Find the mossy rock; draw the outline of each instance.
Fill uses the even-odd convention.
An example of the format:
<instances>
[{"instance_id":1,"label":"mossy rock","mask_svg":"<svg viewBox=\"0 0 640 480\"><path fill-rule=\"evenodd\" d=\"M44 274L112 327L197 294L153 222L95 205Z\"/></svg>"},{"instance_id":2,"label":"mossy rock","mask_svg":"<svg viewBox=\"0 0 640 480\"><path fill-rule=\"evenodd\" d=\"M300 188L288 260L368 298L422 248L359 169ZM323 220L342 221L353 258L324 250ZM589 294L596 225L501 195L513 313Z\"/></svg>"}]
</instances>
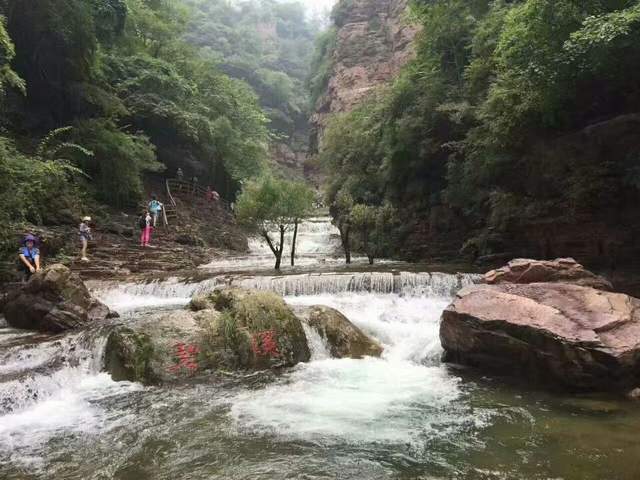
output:
<instances>
[{"instance_id":1,"label":"mossy rock","mask_svg":"<svg viewBox=\"0 0 640 480\"><path fill-rule=\"evenodd\" d=\"M331 356L335 358L352 358L359 359L367 356L380 357L383 352L383 347L375 340L371 338L350 321L339 311L325 306L313 306L297 308L296 313L327 342Z\"/></svg>"},{"instance_id":2,"label":"mossy rock","mask_svg":"<svg viewBox=\"0 0 640 480\"><path fill-rule=\"evenodd\" d=\"M208 357L202 355L207 338L208 325L215 325L219 313L211 310L195 314L187 311L177 311L147 318L127 327L118 327L110 334L106 350L106 369L116 381L126 380L148 384L170 383L194 376L218 367L210 362ZM190 350L184 358L180 358L180 350Z\"/></svg>"},{"instance_id":3,"label":"mossy rock","mask_svg":"<svg viewBox=\"0 0 640 480\"><path fill-rule=\"evenodd\" d=\"M105 370L111 374L114 381L129 381L147 384L157 383L158 379L151 367L151 360L154 350L152 340L147 334L123 327L117 327L108 337L105 353Z\"/></svg>"},{"instance_id":4,"label":"mossy rock","mask_svg":"<svg viewBox=\"0 0 640 480\"><path fill-rule=\"evenodd\" d=\"M234 368L263 369L281 366L293 366L301 362L309 362L310 354L306 337L301 322L282 298L273 293L238 289L226 289L215 291L208 295L206 301L211 303L221 314L210 333L209 337L212 351L232 352Z\"/></svg>"}]
</instances>

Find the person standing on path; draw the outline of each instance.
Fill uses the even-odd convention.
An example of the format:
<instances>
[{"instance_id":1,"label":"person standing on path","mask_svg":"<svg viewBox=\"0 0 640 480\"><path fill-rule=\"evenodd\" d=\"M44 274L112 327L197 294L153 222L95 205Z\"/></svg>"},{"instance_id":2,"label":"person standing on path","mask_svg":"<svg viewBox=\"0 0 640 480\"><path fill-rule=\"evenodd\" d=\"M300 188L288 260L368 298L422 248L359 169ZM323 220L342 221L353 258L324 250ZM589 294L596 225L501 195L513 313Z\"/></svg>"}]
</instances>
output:
<instances>
[{"instance_id":1,"label":"person standing on path","mask_svg":"<svg viewBox=\"0 0 640 480\"><path fill-rule=\"evenodd\" d=\"M153 227L155 228L157 225L157 220L163 208L163 204L157 200L157 196L152 194L152 199L148 205L148 209L152 217L153 221Z\"/></svg>"},{"instance_id":2,"label":"person standing on path","mask_svg":"<svg viewBox=\"0 0 640 480\"><path fill-rule=\"evenodd\" d=\"M20 269L23 273L23 282L28 281L33 274L40 270L40 254L39 250L36 246L37 242L37 238L29 233L23 240L23 247L21 247L18 254L20 265Z\"/></svg>"},{"instance_id":3,"label":"person standing on path","mask_svg":"<svg viewBox=\"0 0 640 480\"><path fill-rule=\"evenodd\" d=\"M91 217L86 216L82 220L82 222L79 227L79 235L82 247L81 252L81 261L85 262L89 262L87 255L88 242L92 239L91 233L91 229L89 225L91 221Z\"/></svg>"},{"instance_id":4,"label":"person standing on path","mask_svg":"<svg viewBox=\"0 0 640 480\"><path fill-rule=\"evenodd\" d=\"M183 170L179 167L176 172L176 177L179 183L178 186L178 190L181 191L182 191L182 184L184 180L184 175Z\"/></svg>"},{"instance_id":5,"label":"person standing on path","mask_svg":"<svg viewBox=\"0 0 640 480\"><path fill-rule=\"evenodd\" d=\"M192 193L195 197L197 193L198 179L198 178L195 174L192 178Z\"/></svg>"},{"instance_id":6,"label":"person standing on path","mask_svg":"<svg viewBox=\"0 0 640 480\"><path fill-rule=\"evenodd\" d=\"M148 211L144 210L138 221L140 230L141 230L140 245L142 247L146 247L150 246L152 226L152 218Z\"/></svg>"}]
</instances>

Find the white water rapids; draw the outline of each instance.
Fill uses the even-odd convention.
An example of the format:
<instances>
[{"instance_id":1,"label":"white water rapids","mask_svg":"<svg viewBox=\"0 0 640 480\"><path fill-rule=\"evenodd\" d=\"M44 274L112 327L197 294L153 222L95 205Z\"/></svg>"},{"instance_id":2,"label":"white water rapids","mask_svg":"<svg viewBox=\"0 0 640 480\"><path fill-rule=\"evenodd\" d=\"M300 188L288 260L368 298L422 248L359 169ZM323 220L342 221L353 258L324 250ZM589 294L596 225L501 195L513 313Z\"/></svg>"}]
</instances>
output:
<instances>
[{"instance_id":1,"label":"white water rapids","mask_svg":"<svg viewBox=\"0 0 640 480\"><path fill-rule=\"evenodd\" d=\"M325 341L315 330L304 324L312 360L272 378L266 386L242 383L224 388L208 382L153 388L112 380L102 369L106 335L101 330L58 336L46 336L10 329L0 320L0 476L3 480L46 479L145 480L328 479L405 480L421 479L532 480L636 480L640 473L634 460L640 453L637 438L640 414L624 405L552 397L463 380L440 362L439 317L458 289L477 280L475 275L407 271L407 265L387 265L379 271L327 271L282 275L269 271L272 259L256 244L251 255L208 266L209 278L192 282L178 279L132 284L92 283L91 288L100 299L122 314L122 322L135 322L141 317L183 308L192 296L225 284L278 292L292 307L319 304L334 307L384 347L382 358L332 359ZM308 264L321 265L321 254L335 252L336 234L326 220L317 220L301 229L301 255ZM258 260L255 276L244 272L253 260Z\"/></svg>"}]
</instances>

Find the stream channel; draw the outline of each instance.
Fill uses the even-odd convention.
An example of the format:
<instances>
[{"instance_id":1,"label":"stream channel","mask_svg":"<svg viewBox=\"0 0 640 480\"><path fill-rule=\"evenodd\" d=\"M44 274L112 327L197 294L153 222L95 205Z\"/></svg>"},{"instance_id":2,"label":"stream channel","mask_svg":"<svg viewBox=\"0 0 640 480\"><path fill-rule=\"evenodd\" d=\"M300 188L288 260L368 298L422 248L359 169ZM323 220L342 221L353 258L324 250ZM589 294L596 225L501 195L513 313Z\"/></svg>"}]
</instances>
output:
<instances>
[{"instance_id":1,"label":"stream channel","mask_svg":"<svg viewBox=\"0 0 640 480\"><path fill-rule=\"evenodd\" d=\"M202 279L190 282L176 279L136 284L91 283L94 293L129 322L161 310L183 308L193 294L224 284L276 291L292 305L324 304L336 308L386 348L381 359L330 359L321 337L306 329L313 358L265 384L239 383L227 387L196 380L176 387L148 387L126 382L115 382L102 371L106 329L51 336L9 329L0 316L0 479L109 479L132 480L161 479L501 479L640 480L640 406L618 398L547 393L440 363L439 317L458 289L477 280L476 274L433 273L413 265L383 261L370 268L362 258L347 270L340 257L339 237L327 218L314 218L300 227L298 268L274 277L272 255L261 241L252 241L249 256L217 260L202 268Z\"/></svg>"}]
</instances>

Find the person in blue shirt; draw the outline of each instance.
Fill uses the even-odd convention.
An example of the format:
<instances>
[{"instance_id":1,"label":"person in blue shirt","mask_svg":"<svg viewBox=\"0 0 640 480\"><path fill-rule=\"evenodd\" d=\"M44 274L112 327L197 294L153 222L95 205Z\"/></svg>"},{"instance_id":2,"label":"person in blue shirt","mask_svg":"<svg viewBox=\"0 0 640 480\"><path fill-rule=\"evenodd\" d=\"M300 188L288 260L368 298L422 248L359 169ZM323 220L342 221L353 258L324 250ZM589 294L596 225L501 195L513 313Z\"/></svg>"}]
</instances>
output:
<instances>
[{"instance_id":1,"label":"person in blue shirt","mask_svg":"<svg viewBox=\"0 0 640 480\"><path fill-rule=\"evenodd\" d=\"M162 211L163 207L162 203L158 201L156 195L153 195L151 200L148 205L148 210L152 216L153 222L153 227L156 227L158 217Z\"/></svg>"},{"instance_id":2,"label":"person in blue shirt","mask_svg":"<svg viewBox=\"0 0 640 480\"><path fill-rule=\"evenodd\" d=\"M37 238L30 234L24 237L23 244L19 251L18 255L21 269L24 274L24 280L27 281L33 274L41 269L40 262L40 254L39 250L36 246Z\"/></svg>"}]
</instances>

